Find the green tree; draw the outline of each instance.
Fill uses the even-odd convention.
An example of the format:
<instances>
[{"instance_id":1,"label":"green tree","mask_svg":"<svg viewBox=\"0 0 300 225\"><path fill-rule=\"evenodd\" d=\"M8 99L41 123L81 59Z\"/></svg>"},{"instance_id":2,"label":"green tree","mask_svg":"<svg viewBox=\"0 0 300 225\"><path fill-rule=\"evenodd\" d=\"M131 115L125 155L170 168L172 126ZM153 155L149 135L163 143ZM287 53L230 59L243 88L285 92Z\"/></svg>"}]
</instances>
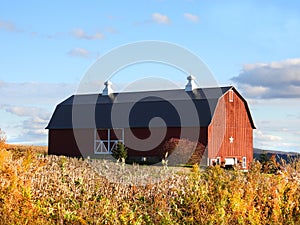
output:
<instances>
[{"instance_id":1,"label":"green tree","mask_svg":"<svg viewBox=\"0 0 300 225\"><path fill-rule=\"evenodd\" d=\"M122 142L118 142L116 148L113 149L112 152L113 157L117 159L123 159L121 158L126 159L127 157L127 148Z\"/></svg>"},{"instance_id":2,"label":"green tree","mask_svg":"<svg viewBox=\"0 0 300 225\"><path fill-rule=\"evenodd\" d=\"M264 150L259 156L259 162L263 164L269 161L269 158L266 152Z\"/></svg>"}]
</instances>

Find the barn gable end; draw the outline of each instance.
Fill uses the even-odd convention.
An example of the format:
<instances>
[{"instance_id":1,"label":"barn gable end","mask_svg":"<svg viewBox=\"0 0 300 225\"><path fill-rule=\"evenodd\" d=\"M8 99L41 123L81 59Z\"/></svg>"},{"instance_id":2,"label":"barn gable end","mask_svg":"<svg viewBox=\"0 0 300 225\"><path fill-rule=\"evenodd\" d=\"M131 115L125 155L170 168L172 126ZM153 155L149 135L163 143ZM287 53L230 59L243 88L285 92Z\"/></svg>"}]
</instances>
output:
<instances>
[{"instance_id":1,"label":"barn gable end","mask_svg":"<svg viewBox=\"0 0 300 225\"><path fill-rule=\"evenodd\" d=\"M219 99L212 121L208 128L208 164L216 163L219 164L225 163L229 166L232 161L236 164L240 163L240 166L244 169L248 169L250 163L253 159L253 130L255 127L247 103L243 97L239 94L235 88L231 88Z\"/></svg>"}]
</instances>

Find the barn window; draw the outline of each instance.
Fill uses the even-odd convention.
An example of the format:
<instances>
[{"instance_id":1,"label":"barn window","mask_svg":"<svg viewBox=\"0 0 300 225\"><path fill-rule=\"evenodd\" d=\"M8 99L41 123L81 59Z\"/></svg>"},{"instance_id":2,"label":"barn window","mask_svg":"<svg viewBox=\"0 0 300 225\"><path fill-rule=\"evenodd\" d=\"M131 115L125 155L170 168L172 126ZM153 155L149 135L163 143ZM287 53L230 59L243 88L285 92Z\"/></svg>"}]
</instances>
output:
<instances>
[{"instance_id":1,"label":"barn window","mask_svg":"<svg viewBox=\"0 0 300 225\"><path fill-rule=\"evenodd\" d=\"M120 142L124 143L124 129L95 129L94 136L94 154L111 154L113 149L117 147L117 143Z\"/></svg>"},{"instance_id":2,"label":"barn window","mask_svg":"<svg viewBox=\"0 0 300 225\"><path fill-rule=\"evenodd\" d=\"M221 164L221 158L219 157L217 157L216 164L219 165Z\"/></svg>"},{"instance_id":3,"label":"barn window","mask_svg":"<svg viewBox=\"0 0 300 225\"><path fill-rule=\"evenodd\" d=\"M234 93L233 90L230 90L229 93L229 102L233 102L234 97Z\"/></svg>"},{"instance_id":4,"label":"barn window","mask_svg":"<svg viewBox=\"0 0 300 225\"><path fill-rule=\"evenodd\" d=\"M246 168L246 157L243 157L242 160L242 168Z\"/></svg>"}]
</instances>

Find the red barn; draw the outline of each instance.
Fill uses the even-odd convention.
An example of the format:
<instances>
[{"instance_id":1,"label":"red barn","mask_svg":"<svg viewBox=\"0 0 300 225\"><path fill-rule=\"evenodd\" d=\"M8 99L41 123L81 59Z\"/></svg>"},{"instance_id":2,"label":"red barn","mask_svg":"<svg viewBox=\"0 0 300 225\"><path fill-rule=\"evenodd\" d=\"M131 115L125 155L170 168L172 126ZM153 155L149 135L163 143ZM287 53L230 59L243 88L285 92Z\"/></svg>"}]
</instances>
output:
<instances>
[{"instance_id":1,"label":"red barn","mask_svg":"<svg viewBox=\"0 0 300 225\"><path fill-rule=\"evenodd\" d=\"M142 160L152 162L160 161L165 150L166 145L170 139L185 139L199 144L192 156L198 151L202 151L201 158L196 159L207 165L222 164L229 166L240 164L241 168L246 170L253 158L253 131L255 127L246 101L234 87L196 88L192 76L188 76L189 81L185 89L156 91L113 93L110 82L105 83L106 87L101 94L73 95L57 106L47 127L49 131L49 154L64 155L68 156L97 158L109 155L116 146L117 142L123 142L128 148L128 158L134 161Z\"/></svg>"}]
</instances>

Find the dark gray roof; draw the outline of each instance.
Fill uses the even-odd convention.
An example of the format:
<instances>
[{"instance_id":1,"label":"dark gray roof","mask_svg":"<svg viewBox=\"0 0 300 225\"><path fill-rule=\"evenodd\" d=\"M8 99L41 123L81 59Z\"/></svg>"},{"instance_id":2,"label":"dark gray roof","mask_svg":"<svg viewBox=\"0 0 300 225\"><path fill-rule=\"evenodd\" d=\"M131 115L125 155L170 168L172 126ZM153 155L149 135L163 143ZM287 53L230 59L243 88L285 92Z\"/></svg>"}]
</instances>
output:
<instances>
[{"instance_id":1,"label":"dark gray roof","mask_svg":"<svg viewBox=\"0 0 300 225\"><path fill-rule=\"evenodd\" d=\"M100 94L74 95L64 101L57 106L46 129L61 129L84 128L104 128L149 127L149 123L152 119L157 117L162 119L168 127L191 127L198 126L205 127L209 125L215 110L219 98L226 92L233 87L219 87L217 88L207 88L197 89L192 92L187 92L183 89L177 90L152 91L142 92L133 92L115 93L109 96L103 96ZM157 120L153 120L151 126L159 127L164 125ZM249 111L251 121L251 116Z\"/></svg>"}]
</instances>

